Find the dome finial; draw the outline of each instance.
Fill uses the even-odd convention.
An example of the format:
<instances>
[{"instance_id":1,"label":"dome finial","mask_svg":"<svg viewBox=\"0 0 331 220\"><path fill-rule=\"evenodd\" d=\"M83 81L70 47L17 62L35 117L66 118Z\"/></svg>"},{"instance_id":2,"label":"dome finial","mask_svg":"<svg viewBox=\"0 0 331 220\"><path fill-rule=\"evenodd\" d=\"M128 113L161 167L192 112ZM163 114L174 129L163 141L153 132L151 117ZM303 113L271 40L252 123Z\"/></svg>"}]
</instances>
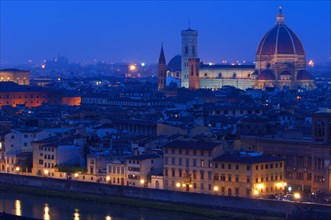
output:
<instances>
[{"instance_id":1,"label":"dome finial","mask_svg":"<svg viewBox=\"0 0 331 220\"><path fill-rule=\"evenodd\" d=\"M284 20L284 16L282 10L282 6L279 6L279 13L277 14L276 23L276 24L280 25L281 24L285 24Z\"/></svg>"}]
</instances>

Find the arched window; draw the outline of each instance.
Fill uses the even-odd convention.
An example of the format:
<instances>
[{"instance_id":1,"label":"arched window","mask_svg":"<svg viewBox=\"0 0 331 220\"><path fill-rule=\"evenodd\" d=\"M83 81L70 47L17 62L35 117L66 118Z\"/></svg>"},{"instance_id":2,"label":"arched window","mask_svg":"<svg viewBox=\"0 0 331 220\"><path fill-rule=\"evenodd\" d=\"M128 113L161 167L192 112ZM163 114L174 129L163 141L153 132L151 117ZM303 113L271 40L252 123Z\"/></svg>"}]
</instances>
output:
<instances>
[{"instance_id":1,"label":"arched window","mask_svg":"<svg viewBox=\"0 0 331 220\"><path fill-rule=\"evenodd\" d=\"M230 188L228 188L228 196L232 196L232 189Z\"/></svg>"},{"instance_id":2,"label":"arched window","mask_svg":"<svg viewBox=\"0 0 331 220\"><path fill-rule=\"evenodd\" d=\"M319 122L318 120L315 124L315 136L318 137L323 137L324 135L324 124L323 122L319 120Z\"/></svg>"},{"instance_id":3,"label":"arched window","mask_svg":"<svg viewBox=\"0 0 331 220\"><path fill-rule=\"evenodd\" d=\"M207 78L208 76L208 74L206 73L204 73L204 77Z\"/></svg>"},{"instance_id":4,"label":"arched window","mask_svg":"<svg viewBox=\"0 0 331 220\"><path fill-rule=\"evenodd\" d=\"M223 78L222 77L222 73L219 73L218 76L219 79Z\"/></svg>"},{"instance_id":5,"label":"arched window","mask_svg":"<svg viewBox=\"0 0 331 220\"><path fill-rule=\"evenodd\" d=\"M156 189L157 189L161 188L159 186L159 181L157 180L155 184L156 185Z\"/></svg>"},{"instance_id":6,"label":"arched window","mask_svg":"<svg viewBox=\"0 0 331 220\"><path fill-rule=\"evenodd\" d=\"M233 74L232 78L235 79L236 77L236 73L233 73Z\"/></svg>"}]
</instances>

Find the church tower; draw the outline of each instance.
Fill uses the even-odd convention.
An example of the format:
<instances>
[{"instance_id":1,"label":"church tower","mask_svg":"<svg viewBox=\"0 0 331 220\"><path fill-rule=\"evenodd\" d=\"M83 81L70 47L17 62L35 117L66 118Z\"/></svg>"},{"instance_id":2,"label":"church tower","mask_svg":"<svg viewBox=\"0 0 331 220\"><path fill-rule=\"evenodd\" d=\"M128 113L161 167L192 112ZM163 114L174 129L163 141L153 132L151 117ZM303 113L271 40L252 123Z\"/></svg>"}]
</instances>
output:
<instances>
[{"instance_id":1,"label":"church tower","mask_svg":"<svg viewBox=\"0 0 331 220\"><path fill-rule=\"evenodd\" d=\"M189 83L189 89L193 90L201 88L200 87L199 71L200 59L198 58L190 58L188 59L189 73L189 77L188 75Z\"/></svg>"},{"instance_id":2,"label":"church tower","mask_svg":"<svg viewBox=\"0 0 331 220\"><path fill-rule=\"evenodd\" d=\"M182 50L181 57L182 55L181 64L181 86L187 88L189 87L189 58L197 58L198 56L198 47L197 43L198 31L192 30L189 26L189 29L181 31L182 43Z\"/></svg>"},{"instance_id":3,"label":"church tower","mask_svg":"<svg viewBox=\"0 0 331 220\"><path fill-rule=\"evenodd\" d=\"M159 92L163 92L165 90L166 86L166 62L163 48L163 44L162 43L161 50L158 65L158 90Z\"/></svg>"}]
</instances>

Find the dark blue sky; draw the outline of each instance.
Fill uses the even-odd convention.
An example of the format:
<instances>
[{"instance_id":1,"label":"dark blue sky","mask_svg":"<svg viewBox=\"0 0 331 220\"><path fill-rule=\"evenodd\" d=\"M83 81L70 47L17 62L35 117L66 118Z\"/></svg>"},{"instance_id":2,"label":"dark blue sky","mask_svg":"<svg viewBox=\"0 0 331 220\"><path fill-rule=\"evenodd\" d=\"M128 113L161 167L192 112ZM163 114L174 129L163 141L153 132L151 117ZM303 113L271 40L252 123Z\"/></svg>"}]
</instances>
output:
<instances>
[{"instance_id":1,"label":"dark blue sky","mask_svg":"<svg viewBox=\"0 0 331 220\"><path fill-rule=\"evenodd\" d=\"M161 43L163 41L167 62L175 55L180 53L180 31L188 27L188 19L190 18L192 28L199 31L199 45L198 52L202 61L218 62L224 58L230 61L241 60L254 61L257 46L264 34L274 25L279 5L282 5L286 23L298 36L303 43L308 58L317 61L330 61L330 1L170 1L69 1L7 1L1 0L0 63L5 64L18 64L25 63L30 59L35 63L41 63L43 59L55 58L58 54L66 56L73 62L91 63L95 60L109 62L136 62L157 63Z\"/></svg>"}]
</instances>

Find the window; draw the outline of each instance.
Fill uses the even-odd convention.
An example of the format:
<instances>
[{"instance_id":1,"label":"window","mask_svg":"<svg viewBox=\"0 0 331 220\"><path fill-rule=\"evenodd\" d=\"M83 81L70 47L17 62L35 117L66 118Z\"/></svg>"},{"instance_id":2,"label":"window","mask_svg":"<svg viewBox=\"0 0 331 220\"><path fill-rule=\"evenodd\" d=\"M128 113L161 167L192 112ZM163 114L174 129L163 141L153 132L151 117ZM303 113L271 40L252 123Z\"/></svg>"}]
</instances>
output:
<instances>
[{"instance_id":1,"label":"window","mask_svg":"<svg viewBox=\"0 0 331 220\"><path fill-rule=\"evenodd\" d=\"M179 158L179 166L182 166L182 158Z\"/></svg>"},{"instance_id":2,"label":"window","mask_svg":"<svg viewBox=\"0 0 331 220\"><path fill-rule=\"evenodd\" d=\"M204 156L204 152L205 151L201 150L200 155L203 156Z\"/></svg>"},{"instance_id":3,"label":"window","mask_svg":"<svg viewBox=\"0 0 331 220\"><path fill-rule=\"evenodd\" d=\"M222 174L220 179L221 181L225 181L225 175Z\"/></svg>"},{"instance_id":4,"label":"window","mask_svg":"<svg viewBox=\"0 0 331 220\"><path fill-rule=\"evenodd\" d=\"M218 168L218 163L215 163L215 168Z\"/></svg>"},{"instance_id":5,"label":"window","mask_svg":"<svg viewBox=\"0 0 331 220\"><path fill-rule=\"evenodd\" d=\"M178 155L179 153L181 156L182 152L182 149L179 149L178 151Z\"/></svg>"},{"instance_id":6,"label":"window","mask_svg":"<svg viewBox=\"0 0 331 220\"><path fill-rule=\"evenodd\" d=\"M189 158L186 158L186 167L189 167Z\"/></svg>"},{"instance_id":7,"label":"window","mask_svg":"<svg viewBox=\"0 0 331 220\"><path fill-rule=\"evenodd\" d=\"M250 170L250 166L248 165L247 164L246 170L249 171Z\"/></svg>"},{"instance_id":8,"label":"window","mask_svg":"<svg viewBox=\"0 0 331 220\"><path fill-rule=\"evenodd\" d=\"M240 165L236 164L236 170L239 170L239 166Z\"/></svg>"},{"instance_id":9,"label":"window","mask_svg":"<svg viewBox=\"0 0 331 220\"><path fill-rule=\"evenodd\" d=\"M201 164L200 162L201 167L204 167L204 160L201 160Z\"/></svg>"},{"instance_id":10,"label":"window","mask_svg":"<svg viewBox=\"0 0 331 220\"><path fill-rule=\"evenodd\" d=\"M208 180L211 180L212 176L212 172L210 171L208 171Z\"/></svg>"},{"instance_id":11,"label":"window","mask_svg":"<svg viewBox=\"0 0 331 220\"><path fill-rule=\"evenodd\" d=\"M231 169L231 164L228 164L228 169Z\"/></svg>"},{"instance_id":12,"label":"window","mask_svg":"<svg viewBox=\"0 0 331 220\"><path fill-rule=\"evenodd\" d=\"M258 165L256 165L256 170L258 170Z\"/></svg>"},{"instance_id":13,"label":"window","mask_svg":"<svg viewBox=\"0 0 331 220\"><path fill-rule=\"evenodd\" d=\"M202 179L203 181L204 177L204 171L200 171L200 179Z\"/></svg>"},{"instance_id":14,"label":"window","mask_svg":"<svg viewBox=\"0 0 331 220\"><path fill-rule=\"evenodd\" d=\"M228 175L228 181L231 182L232 180L232 176L230 175Z\"/></svg>"},{"instance_id":15,"label":"window","mask_svg":"<svg viewBox=\"0 0 331 220\"><path fill-rule=\"evenodd\" d=\"M223 163L222 162L221 168L224 169L225 168L225 164Z\"/></svg>"},{"instance_id":16,"label":"window","mask_svg":"<svg viewBox=\"0 0 331 220\"><path fill-rule=\"evenodd\" d=\"M172 157L172 165L175 165L175 157Z\"/></svg>"},{"instance_id":17,"label":"window","mask_svg":"<svg viewBox=\"0 0 331 220\"><path fill-rule=\"evenodd\" d=\"M247 183L250 183L250 177L247 177L246 180Z\"/></svg>"},{"instance_id":18,"label":"window","mask_svg":"<svg viewBox=\"0 0 331 220\"><path fill-rule=\"evenodd\" d=\"M193 167L196 167L197 165L197 160L195 159L193 159Z\"/></svg>"},{"instance_id":19,"label":"window","mask_svg":"<svg viewBox=\"0 0 331 220\"><path fill-rule=\"evenodd\" d=\"M190 150L186 149L186 155L189 155L189 151Z\"/></svg>"},{"instance_id":20,"label":"window","mask_svg":"<svg viewBox=\"0 0 331 220\"><path fill-rule=\"evenodd\" d=\"M236 176L235 181L238 182L239 182L239 178L240 177Z\"/></svg>"},{"instance_id":21,"label":"window","mask_svg":"<svg viewBox=\"0 0 331 220\"><path fill-rule=\"evenodd\" d=\"M165 157L165 163L167 166L168 162L168 157Z\"/></svg>"},{"instance_id":22,"label":"window","mask_svg":"<svg viewBox=\"0 0 331 220\"><path fill-rule=\"evenodd\" d=\"M265 167L265 169L268 169L268 164L266 164Z\"/></svg>"},{"instance_id":23,"label":"window","mask_svg":"<svg viewBox=\"0 0 331 220\"><path fill-rule=\"evenodd\" d=\"M273 169L273 164L270 164L270 169Z\"/></svg>"}]
</instances>

